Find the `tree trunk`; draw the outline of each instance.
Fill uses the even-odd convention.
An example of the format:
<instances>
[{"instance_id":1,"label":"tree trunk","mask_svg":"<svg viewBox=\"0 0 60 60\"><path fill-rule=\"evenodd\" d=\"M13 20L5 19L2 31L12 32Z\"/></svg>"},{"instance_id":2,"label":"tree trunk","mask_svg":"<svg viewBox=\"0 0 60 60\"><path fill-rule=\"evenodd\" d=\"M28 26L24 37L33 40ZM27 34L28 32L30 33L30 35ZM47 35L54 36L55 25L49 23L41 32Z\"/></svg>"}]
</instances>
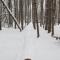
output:
<instances>
[{"instance_id":1,"label":"tree trunk","mask_svg":"<svg viewBox=\"0 0 60 60\"><path fill-rule=\"evenodd\" d=\"M0 1L0 31L2 29L1 25L2 17L2 4L1 0Z\"/></svg>"},{"instance_id":2,"label":"tree trunk","mask_svg":"<svg viewBox=\"0 0 60 60\"><path fill-rule=\"evenodd\" d=\"M19 7L20 13L19 11L20 17L21 25L22 31L23 29L23 0L19 0Z\"/></svg>"},{"instance_id":3,"label":"tree trunk","mask_svg":"<svg viewBox=\"0 0 60 60\"><path fill-rule=\"evenodd\" d=\"M48 33L52 32L51 31L51 5L52 1L50 0L48 2Z\"/></svg>"},{"instance_id":4,"label":"tree trunk","mask_svg":"<svg viewBox=\"0 0 60 60\"><path fill-rule=\"evenodd\" d=\"M58 24L60 24L60 0L59 1L59 7L58 18Z\"/></svg>"},{"instance_id":5,"label":"tree trunk","mask_svg":"<svg viewBox=\"0 0 60 60\"><path fill-rule=\"evenodd\" d=\"M32 18L33 24L33 28L36 29L36 25L35 14L35 6L36 4L34 0L32 0Z\"/></svg>"},{"instance_id":6,"label":"tree trunk","mask_svg":"<svg viewBox=\"0 0 60 60\"><path fill-rule=\"evenodd\" d=\"M15 16L18 22L19 22L18 19L18 0L14 0L15 10ZM16 22L15 24L15 29L16 27Z\"/></svg>"},{"instance_id":7,"label":"tree trunk","mask_svg":"<svg viewBox=\"0 0 60 60\"><path fill-rule=\"evenodd\" d=\"M56 0L52 0L52 13L51 11L52 15L52 37L54 34L54 27L55 17L56 5Z\"/></svg>"},{"instance_id":8,"label":"tree trunk","mask_svg":"<svg viewBox=\"0 0 60 60\"><path fill-rule=\"evenodd\" d=\"M43 4L44 0L41 0L41 4L40 2L41 6L40 18L40 27L43 23Z\"/></svg>"},{"instance_id":9,"label":"tree trunk","mask_svg":"<svg viewBox=\"0 0 60 60\"><path fill-rule=\"evenodd\" d=\"M27 12L27 1L25 0L25 26L26 24L27 19L26 21L27 13L26 15Z\"/></svg>"},{"instance_id":10,"label":"tree trunk","mask_svg":"<svg viewBox=\"0 0 60 60\"><path fill-rule=\"evenodd\" d=\"M11 15L10 17L10 12L9 14L9 20L8 27L10 27L13 23ZM11 0L8 0L8 6L12 13L12 4Z\"/></svg>"},{"instance_id":11,"label":"tree trunk","mask_svg":"<svg viewBox=\"0 0 60 60\"><path fill-rule=\"evenodd\" d=\"M45 30L48 30L48 11L49 13L48 8L48 2L50 1L46 0L45 1Z\"/></svg>"},{"instance_id":12,"label":"tree trunk","mask_svg":"<svg viewBox=\"0 0 60 60\"><path fill-rule=\"evenodd\" d=\"M36 23L37 27L37 37L39 37L39 27L38 22L37 11L37 5L36 7L37 3L36 5L36 0L32 0L32 15L34 23Z\"/></svg>"}]
</instances>

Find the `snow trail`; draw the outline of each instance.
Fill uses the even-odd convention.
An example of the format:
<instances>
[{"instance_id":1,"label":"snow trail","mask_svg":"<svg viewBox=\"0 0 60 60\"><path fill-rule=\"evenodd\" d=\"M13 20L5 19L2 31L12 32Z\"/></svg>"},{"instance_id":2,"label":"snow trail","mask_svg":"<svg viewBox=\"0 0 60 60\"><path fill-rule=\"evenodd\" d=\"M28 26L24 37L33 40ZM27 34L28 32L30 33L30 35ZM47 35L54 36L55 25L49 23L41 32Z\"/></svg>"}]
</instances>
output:
<instances>
[{"instance_id":1,"label":"snow trail","mask_svg":"<svg viewBox=\"0 0 60 60\"><path fill-rule=\"evenodd\" d=\"M30 25L24 29L23 34L23 35L25 38L24 39L25 43L24 47L26 48L22 51L24 51L22 55L22 60L26 59L27 58L31 58L33 60L60 60L60 51L59 53L60 49L60 44L57 42L60 42L60 41L56 41L56 39L51 37L51 35L46 32L43 28L40 28L40 38L36 38L36 32L33 28L32 23L30 23Z\"/></svg>"}]
</instances>

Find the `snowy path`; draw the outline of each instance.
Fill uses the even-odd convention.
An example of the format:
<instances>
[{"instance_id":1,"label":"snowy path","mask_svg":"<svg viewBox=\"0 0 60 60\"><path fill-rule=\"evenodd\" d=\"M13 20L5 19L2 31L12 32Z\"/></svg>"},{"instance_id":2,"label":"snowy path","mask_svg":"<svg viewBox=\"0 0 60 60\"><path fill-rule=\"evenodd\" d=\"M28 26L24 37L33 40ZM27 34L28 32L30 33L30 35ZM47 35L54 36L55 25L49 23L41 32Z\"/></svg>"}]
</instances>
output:
<instances>
[{"instance_id":1,"label":"snowy path","mask_svg":"<svg viewBox=\"0 0 60 60\"><path fill-rule=\"evenodd\" d=\"M26 59L27 58L31 58L33 60L60 60L60 41L55 40L55 38L52 38L49 33L48 35L47 32L41 28L40 29L40 38L36 38L36 30L35 32L32 26L32 24L30 25L24 30L22 34L23 34L25 42L24 47L25 47L23 51L22 58L22 60ZM31 27L31 28L30 29L30 27Z\"/></svg>"},{"instance_id":2,"label":"snowy path","mask_svg":"<svg viewBox=\"0 0 60 60\"><path fill-rule=\"evenodd\" d=\"M30 22L29 26L28 26L21 32L14 30L13 31L11 30L0 31L0 60L24 60L26 58L31 58L33 60L60 60L60 42L58 39L58 41L51 37L49 33L48 35L47 32L41 28L40 29L40 38L36 38L36 30L34 30L31 23Z\"/></svg>"}]
</instances>

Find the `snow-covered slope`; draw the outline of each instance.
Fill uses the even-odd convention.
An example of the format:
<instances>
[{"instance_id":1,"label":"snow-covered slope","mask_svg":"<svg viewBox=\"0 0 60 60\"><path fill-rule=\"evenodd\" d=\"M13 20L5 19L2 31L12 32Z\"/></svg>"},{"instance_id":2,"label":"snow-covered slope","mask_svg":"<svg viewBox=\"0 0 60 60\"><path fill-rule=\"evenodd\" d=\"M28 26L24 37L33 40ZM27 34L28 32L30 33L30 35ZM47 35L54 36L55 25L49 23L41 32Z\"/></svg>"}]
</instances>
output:
<instances>
[{"instance_id":1,"label":"snow-covered slope","mask_svg":"<svg viewBox=\"0 0 60 60\"><path fill-rule=\"evenodd\" d=\"M0 60L23 60L27 58L31 58L33 60L60 60L60 41L55 39L56 38L52 38L50 34L46 33L48 32L46 31L42 28L40 28L40 37L38 38L36 38L36 30L33 29L32 23L31 23L21 32L19 32L19 30L10 29L8 30L9 29L4 29L1 31L0 32Z\"/></svg>"}]
</instances>

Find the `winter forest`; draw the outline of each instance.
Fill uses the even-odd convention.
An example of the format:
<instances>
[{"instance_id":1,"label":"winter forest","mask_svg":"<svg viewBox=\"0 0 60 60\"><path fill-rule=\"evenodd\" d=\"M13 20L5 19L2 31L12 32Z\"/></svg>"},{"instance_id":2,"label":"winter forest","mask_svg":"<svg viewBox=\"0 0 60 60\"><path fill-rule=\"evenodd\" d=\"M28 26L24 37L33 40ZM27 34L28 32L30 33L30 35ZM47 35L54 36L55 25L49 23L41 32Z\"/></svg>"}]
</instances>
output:
<instances>
[{"instance_id":1,"label":"winter forest","mask_svg":"<svg viewBox=\"0 0 60 60\"><path fill-rule=\"evenodd\" d=\"M0 60L60 60L60 0L0 0Z\"/></svg>"}]
</instances>

